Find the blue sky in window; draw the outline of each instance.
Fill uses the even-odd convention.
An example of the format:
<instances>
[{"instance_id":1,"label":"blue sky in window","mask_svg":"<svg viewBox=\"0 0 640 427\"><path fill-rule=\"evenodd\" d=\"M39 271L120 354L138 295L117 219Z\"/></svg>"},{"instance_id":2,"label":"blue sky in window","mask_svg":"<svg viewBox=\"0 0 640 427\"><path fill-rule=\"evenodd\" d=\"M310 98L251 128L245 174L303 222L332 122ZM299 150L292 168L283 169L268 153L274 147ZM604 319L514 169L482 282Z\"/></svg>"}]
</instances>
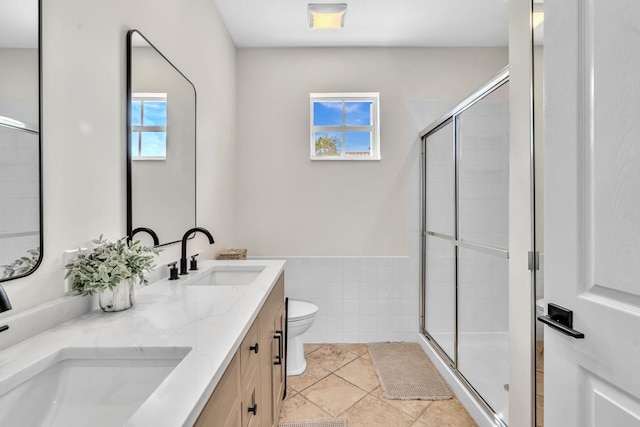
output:
<instances>
[{"instance_id":1,"label":"blue sky in window","mask_svg":"<svg viewBox=\"0 0 640 427\"><path fill-rule=\"evenodd\" d=\"M345 152L369 152L371 144L371 132L345 132Z\"/></svg>"},{"instance_id":2,"label":"blue sky in window","mask_svg":"<svg viewBox=\"0 0 640 427\"><path fill-rule=\"evenodd\" d=\"M342 126L342 113L343 103L339 101L335 102L319 102L314 102L314 126ZM367 126L371 125L371 101L359 101L355 102L344 102L344 109L345 121L344 125L348 126L353 125Z\"/></svg>"},{"instance_id":3,"label":"blue sky in window","mask_svg":"<svg viewBox=\"0 0 640 427\"><path fill-rule=\"evenodd\" d=\"M142 146L140 155L144 157L166 157L166 132L142 132Z\"/></svg>"},{"instance_id":4,"label":"blue sky in window","mask_svg":"<svg viewBox=\"0 0 640 427\"><path fill-rule=\"evenodd\" d=\"M167 103L163 101L155 102L157 101L144 101L144 126L166 126L167 122Z\"/></svg>"},{"instance_id":5,"label":"blue sky in window","mask_svg":"<svg viewBox=\"0 0 640 427\"><path fill-rule=\"evenodd\" d=\"M131 121L132 121L131 125L134 126L140 126L141 124L141 102L139 101L133 101L131 104Z\"/></svg>"}]
</instances>

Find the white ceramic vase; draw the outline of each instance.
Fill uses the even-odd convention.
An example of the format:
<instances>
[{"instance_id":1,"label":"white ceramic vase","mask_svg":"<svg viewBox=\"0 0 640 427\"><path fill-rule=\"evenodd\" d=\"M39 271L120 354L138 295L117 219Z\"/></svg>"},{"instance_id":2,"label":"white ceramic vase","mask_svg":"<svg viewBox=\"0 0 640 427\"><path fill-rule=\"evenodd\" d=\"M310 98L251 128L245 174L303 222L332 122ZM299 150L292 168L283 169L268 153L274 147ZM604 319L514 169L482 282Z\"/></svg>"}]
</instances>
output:
<instances>
[{"instance_id":1,"label":"white ceramic vase","mask_svg":"<svg viewBox=\"0 0 640 427\"><path fill-rule=\"evenodd\" d=\"M135 303L135 278L130 278L122 281L112 289L107 289L99 293L99 304L102 310L106 312L115 312L125 310L131 308Z\"/></svg>"}]
</instances>

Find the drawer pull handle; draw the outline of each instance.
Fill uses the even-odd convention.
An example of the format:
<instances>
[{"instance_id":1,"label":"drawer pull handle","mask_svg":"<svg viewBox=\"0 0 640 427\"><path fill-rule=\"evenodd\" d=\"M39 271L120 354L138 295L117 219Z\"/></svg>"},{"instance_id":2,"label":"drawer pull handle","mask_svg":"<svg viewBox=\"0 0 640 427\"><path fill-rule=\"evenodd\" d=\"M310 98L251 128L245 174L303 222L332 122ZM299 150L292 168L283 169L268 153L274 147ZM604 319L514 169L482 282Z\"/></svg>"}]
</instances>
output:
<instances>
[{"instance_id":1,"label":"drawer pull handle","mask_svg":"<svg viewBox=\"0 0 640 427\"><path fill-rule=\"evenodd\" d=\"M254 414L252 415L257 415L258 406L257 403L254 403L253 406L248 408L248 412Z\"/></svg>"},{"instance_id":2,"label":"drawer pull handle","mask_svg":"<svg viewBox=\"0 0 640 427\"><path fill-rule=\"evenodd\" d=\"M259 344L257 343L253 346L251 346L249 347L250 351L254 351L256 355L258 353L259 349Z\"/></svg>"},{"instance_id":3,"label":"drawer pull handle","mask_svg":"<svg viewBox=\"0 0 640 427\"><path fill-rule=\"evenodd\" d=\"M275 336L274 334L274 339L278 339L278 353L275 357L276 360L272 363L275 365L280 365L282 364L283 342L283 331L281 330L277 330Z\"/></svg>"}]
</instances>

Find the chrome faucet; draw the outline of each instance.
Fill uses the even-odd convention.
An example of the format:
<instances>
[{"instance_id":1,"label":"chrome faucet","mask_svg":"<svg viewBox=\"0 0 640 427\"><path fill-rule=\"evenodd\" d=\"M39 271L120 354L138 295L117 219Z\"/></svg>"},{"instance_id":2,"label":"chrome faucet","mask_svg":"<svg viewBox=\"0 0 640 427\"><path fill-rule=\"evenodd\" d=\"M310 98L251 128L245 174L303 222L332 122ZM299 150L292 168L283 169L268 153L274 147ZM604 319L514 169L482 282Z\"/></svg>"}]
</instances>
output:
<instances>
[{"instance_id":1,"label":"chrome faucet","mask_svg":"<svg viewBox=\"0 0 640 427\"><path fill-rule=\"evenodd\" d=\"M182 239L181 248L180 271L180 275L184 275L188 274L187 265L187 256L186 251L187 241L190 236L196 232L200 232L204 234L208 237L210 244L215 243L213 237L209 231L204 228L200 227L194 227L185 233Z\"/></svg>"},{"instance_id":2,"label":"chrome faucet","mask_svg":"<svg viewBox=\"0 0 640 427\"><path fill-rule=\"evenodd\" d=\"M131 231L130 235L128 238L129 241L132 240L134 235L139 232L145 232L150 235L153 239L154 243L154 247L159 245L159 239L157 235L152 229L145 227L138 227Z\"/></svg>"},{"instance_id":3,"label":"chrome faucet","mask_svg":"<svg viewBox=\"0 0 640 427\"><path fill-rule=\"evenodd\" d=\"M3 312L7 311L12 309L12 307L8 297L2 285L0 285L0 313Z\"/></svg>"}]
</instances>

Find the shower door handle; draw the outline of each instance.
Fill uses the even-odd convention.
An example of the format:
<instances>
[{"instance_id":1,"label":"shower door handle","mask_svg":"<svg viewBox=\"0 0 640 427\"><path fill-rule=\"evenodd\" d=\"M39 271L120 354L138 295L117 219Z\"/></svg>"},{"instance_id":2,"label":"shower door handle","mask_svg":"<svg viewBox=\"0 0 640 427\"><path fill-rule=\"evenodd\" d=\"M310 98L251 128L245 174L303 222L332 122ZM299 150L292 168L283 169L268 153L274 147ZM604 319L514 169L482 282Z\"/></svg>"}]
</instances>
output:
<instances>
[{"instance_id":1,"label":"shower door handle","mask_svg":"<svg viewBox=\"0 0 640 427\"><path fill-rule=\"evenodd\" d=\"M564 334L577 339L584 339L584 334L574 329L573 328L573 312L565 308L549 302L547 312L548 314L544 316L538 316L537 320Z\"/></svg>"}]
</instances>

